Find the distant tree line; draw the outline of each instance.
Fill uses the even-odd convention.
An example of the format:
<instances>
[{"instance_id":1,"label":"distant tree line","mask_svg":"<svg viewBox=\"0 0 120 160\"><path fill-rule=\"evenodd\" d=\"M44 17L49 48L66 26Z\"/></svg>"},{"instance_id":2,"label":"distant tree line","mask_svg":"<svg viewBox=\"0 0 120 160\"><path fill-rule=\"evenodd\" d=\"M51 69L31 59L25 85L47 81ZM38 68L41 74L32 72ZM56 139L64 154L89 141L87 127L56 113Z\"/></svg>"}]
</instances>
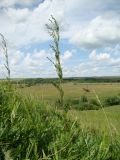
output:
<instances>
[{"instance_id":1,"label":"distant tree line","mask_svg":"<svg viewBox=\"0 0 120 160\"><path fill-rule=\"evenodd\" d=\"M65 78L63 79L63 83L66 83L71 82L75 84L78 83L119 83L120 81L120 77L71 77L69 78ZM58 78L27 78L25 79L13 79L12 81L13 83L24 84L28 85L28 86L40 84L52 84L53 82L57 82L58 80Z\"/></svg>"}]
</instances>

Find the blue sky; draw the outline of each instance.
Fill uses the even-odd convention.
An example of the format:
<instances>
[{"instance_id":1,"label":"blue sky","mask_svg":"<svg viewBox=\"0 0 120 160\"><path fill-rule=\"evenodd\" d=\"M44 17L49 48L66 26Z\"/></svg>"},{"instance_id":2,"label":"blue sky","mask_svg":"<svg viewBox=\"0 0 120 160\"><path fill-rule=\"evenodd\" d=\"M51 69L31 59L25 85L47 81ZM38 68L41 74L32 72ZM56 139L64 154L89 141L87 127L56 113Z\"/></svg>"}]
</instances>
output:
<instances>
[{"instance_id":1,"label":"blue sky","mask_svg":"<svg viewBox=\"0 0 120 160\"><path fill-rule=\"evenodd\" d=\"M56 18L60 26L60 31L61 39L60 43L61 55L61 61L63 69L63 73L64 77L69 77L98 76L120 76L120 0L52 0L0 0L0 31L5 37L7 42L9 54L9 59L11 71L11 76L15 78L24 77L55 77L57 76L53 66L47 59L46 57L54 58L54 55L51 50L49 46L51 42L49 35L45 26L49 19L51 14ZM4 61L5 61L1 44L0 47L0 77L2 78L6 76L6 72L4 66Z\"/></svg>"}]
</instances>

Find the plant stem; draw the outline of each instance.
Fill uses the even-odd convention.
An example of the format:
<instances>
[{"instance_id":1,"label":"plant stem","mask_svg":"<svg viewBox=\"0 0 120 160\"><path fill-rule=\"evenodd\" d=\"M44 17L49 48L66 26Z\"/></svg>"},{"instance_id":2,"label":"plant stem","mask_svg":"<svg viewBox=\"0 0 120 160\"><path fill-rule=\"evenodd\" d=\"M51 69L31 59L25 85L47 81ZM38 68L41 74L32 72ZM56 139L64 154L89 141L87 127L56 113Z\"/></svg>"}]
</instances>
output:
<instances>
[{"instance_id":1,"label":"plant stem","mask_svg":"<svg viewBox=\"0 0 120 160\"><path fill-rule=\"evenodd\" d=\"M57 89L59 91L60 99L60 105L63 106L64 100L64 92L62 87L63 77L62 69L60 59L60 55L59 42L60 38L59 31L59 27L58 23L54 17L52 15L50 20L49 18L50 24L51 25L47 24L46 25L46 26L50 35L53 39L53 45L50 45L50 46L53 51L55 55L55 62L48 57L47 57L49 60L54 66L56 70L58 77L58 82L54 82L53 84Z\"/></svg>"}]
</instances>

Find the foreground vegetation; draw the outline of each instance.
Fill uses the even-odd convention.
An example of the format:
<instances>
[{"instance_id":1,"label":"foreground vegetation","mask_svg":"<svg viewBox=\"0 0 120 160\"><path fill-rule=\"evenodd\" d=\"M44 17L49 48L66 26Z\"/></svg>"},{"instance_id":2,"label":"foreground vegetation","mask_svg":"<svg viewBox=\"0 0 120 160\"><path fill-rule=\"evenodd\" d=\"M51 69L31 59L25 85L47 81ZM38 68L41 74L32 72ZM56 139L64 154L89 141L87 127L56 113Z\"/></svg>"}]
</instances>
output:
<instances>
[{"instance_id":1,"label":"foreground vegetation","mask_svg":"<svg viewBox=\"0 0 120 160\"><path fill-rule=\"evenodd\" d=\"M22 96L12 87L5 83L0 84L0 159L3 160L6 158L16 160L30 159L31 160L46 159L62 160L66 159L71 160L81 159L88 160L120 160L120 144L119 139L117 135L113 137L108 138L102 134L98 134L95 130L85 129L83 130L76 121L72 121L65 113L55 109L53 106L49 106L42 102L32 98L28 97L25 98Z\"/></svg>"}]
</instances>

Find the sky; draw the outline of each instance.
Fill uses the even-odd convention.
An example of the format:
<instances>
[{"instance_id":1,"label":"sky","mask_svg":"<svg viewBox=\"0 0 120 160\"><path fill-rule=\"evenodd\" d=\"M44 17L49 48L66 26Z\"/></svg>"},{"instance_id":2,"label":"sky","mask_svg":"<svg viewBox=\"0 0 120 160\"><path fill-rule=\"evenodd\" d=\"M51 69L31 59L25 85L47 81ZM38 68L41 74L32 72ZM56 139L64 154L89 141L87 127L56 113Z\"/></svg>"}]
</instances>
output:
<instances>
[{"instance_id":1,"label":"sky","mask_svg":"<svg viewBox=\"0 0 120 160\"><path fill-rule=\"evenodd\" d=\"M46 57L53 58L54 60L54 54L50 48L52 41L45 26L45 24L49 23L48 19L53 15L59 23L60 29L60 40L61 62L63 70L63 77L81 77L104 76L120 76L120 0L0 0L0 31L4 36L6 40L8 49L9 60L12 78L31 78L40 77L44 78L49 77L57 77L54 67ZM6 71L4 66L5 60L1 43L1 38L0 40L0 78L6 77Z\"/></svg>"}]
</instances>

